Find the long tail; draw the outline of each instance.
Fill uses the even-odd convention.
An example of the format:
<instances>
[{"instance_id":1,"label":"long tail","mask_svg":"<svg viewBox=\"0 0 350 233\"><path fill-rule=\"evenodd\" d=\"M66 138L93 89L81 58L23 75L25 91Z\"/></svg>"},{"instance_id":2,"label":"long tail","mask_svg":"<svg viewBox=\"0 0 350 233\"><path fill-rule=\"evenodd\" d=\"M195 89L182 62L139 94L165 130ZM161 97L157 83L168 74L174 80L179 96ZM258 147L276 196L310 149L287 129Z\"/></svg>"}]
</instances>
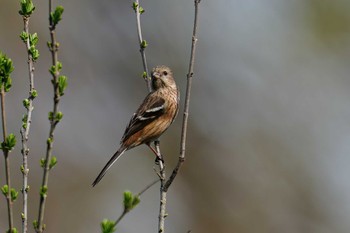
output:
<instances>
[{"instance_id":1,"label":"long tail","mask_svg":"<svg viewBox=\"0 0 350 233\"><path fill-rule=\"evenodd\" d=\"M126 148L122 147L112 156L112 157L107 163L99 174L95 180L92 185L93 187L99 183L100 181L104 176L108 170L117 160L126 150Z\"/></svg>"}]
</instances>

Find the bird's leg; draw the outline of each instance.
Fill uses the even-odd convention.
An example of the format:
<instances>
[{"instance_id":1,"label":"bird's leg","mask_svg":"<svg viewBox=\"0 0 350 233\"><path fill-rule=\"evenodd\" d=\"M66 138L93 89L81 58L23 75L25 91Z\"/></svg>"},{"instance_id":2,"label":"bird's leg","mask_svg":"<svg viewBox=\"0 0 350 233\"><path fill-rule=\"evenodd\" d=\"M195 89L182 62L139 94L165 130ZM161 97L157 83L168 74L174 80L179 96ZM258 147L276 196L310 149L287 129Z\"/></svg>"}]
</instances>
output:
<instances>
[{"instance_id":1,"label":"bird's leg","mask_svg":"<svg viewBox=\"0 0 350 233\"><path fill-rule=\"evenodd\" d=\"M158 157L157 157L155 162L158 166L159 165L159 161L161 161L163 164L164 166L164 162L163 157L160 151L160 142L158 139L154 141L154 146L156 151L158 155Z\"/></svg>"},{"instance_id":2,"label":"bird's leg","mask_svg":"<svg viewBox=\"0 0 350 233\"><path fill-rule=\"evenodd\" d=\"M164 161L161 154L158 153L150 144L150 143L145 144L147 145L156 156L155 162L158 166L160 160L161 161L164 163Z\"/></svg>"}]
</instances>

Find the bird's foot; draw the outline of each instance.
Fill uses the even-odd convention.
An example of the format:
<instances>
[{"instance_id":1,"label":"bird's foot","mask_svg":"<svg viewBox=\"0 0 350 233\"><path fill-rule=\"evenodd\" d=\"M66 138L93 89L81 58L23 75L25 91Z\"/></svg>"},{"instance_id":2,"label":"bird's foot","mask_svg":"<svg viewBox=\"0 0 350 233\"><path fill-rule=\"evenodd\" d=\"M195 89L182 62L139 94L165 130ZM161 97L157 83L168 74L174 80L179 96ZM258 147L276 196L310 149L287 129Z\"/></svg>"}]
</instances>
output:
<instances>
[{"instance_id":1,"label":"bird's foot","mask_svg":"<svg viewBox=\"0 0 350 233\"><path fill-rule=\"evenodd\" d=\"M162 157L163 156L156 156L155 163L156 165L159 165L160 160L164 165L164 161Z\"/></svg>"}]
</instances>

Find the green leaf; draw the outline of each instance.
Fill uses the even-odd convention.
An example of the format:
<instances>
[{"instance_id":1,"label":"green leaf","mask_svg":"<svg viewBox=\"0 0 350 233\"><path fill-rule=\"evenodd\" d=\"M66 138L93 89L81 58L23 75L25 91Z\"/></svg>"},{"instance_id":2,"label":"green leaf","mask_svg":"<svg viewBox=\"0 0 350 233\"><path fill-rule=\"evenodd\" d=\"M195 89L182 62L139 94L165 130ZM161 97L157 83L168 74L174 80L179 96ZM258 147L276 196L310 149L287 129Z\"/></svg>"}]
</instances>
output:
<instances>
[{"instance_id":1,"label":"green leaf","mask_svg":"<svg viewBox=\"0 0 350 233\"><path fill-rule=\"evenodd\" d=\"M38 229L39 225L37 220L35 220L34 219L33 224L34 229Z\"/></svg>"},{"instance_id":2,"label":"green leaf","mask_svg":"<svg viewBox=\"0 0 350 233\"><path fill-rule=\"evenodd\" d=\"M28 116L27 114L24 114L22 118L22 126L25 130L27 128L27 124Z\"/></svg>"},{"instance_id":3,"label":"green leaf","mask_svg":"<svg viewBox=\"0 0 350 233\"><path fill-rule=\"evenodd\" d=\"M50 137L50 138L47 139L47 143L50 144L52 143L54 139Z\"/></svg>"},{"instance_id":4,"label":"green leaf","mask_svg":"<svg viewBox=\"0 0 350 233\"><path fill-rule=\"evenodd\" d=\"M49 169L52 169L57 163L57 159L54 155L51 159L49 166Z\"/></svg>"},{"instance_id":5,"label":"green leaf","mask_svg":"<svg viewBox=\"0 0 350 233\"><path fill-rule=\"evenodd\" d=\"M11 133L12 134L10 134L6 137L5 141L1 143L1 149L5 151L10 151L15 147L16 143L16 139L15 135Z\"/></svg>"},{"instance_id":6,"label":"green leaf","mask_svg":"<svg viewBox=\"0 0 350 233\"><path fill-rule=\"evenodd\" d=\"M140 45L142 49L146 48L148 45L147 41L145 40L143 40Z\"/></svg>"},{"instance_id":7,"label":"green leaf","mask_svg":"<svg viewBox=\"0 0 350 233\"><path fill-rule=\"evenodd\" d=\"M37 33L34 33L29 35L30 45L35 46L37 45L39 37L38 39L38 37Z\"/></svg>"},{"instance_id":8,"label":"green leaf","mask_svg":"<svg viewBox=\"0 0 350 233\"><path fill-rule=\"evenodd\" d=\"M33 89L30 94L31 94L32 99L36 98L38 95L37 91L34 89Z\"/></svg>"},{"instance_id":9,"label":"green leaf","mask_svg":"<svg viewBox=\"0 0 350 233\"><path fill-rule=\"evenodd\" d=\"M140 202L140 200L139 196L134 196L132 204L133 208L137 206Z\"/></svg>"},{"instance_id":10,"label":"green leaf","mask_svg":"<svg viewBox=\"0 0 350 233\"><path fill-rule=\"evenodd\" d=\"M61 19L62 21L62 15L64 11L64 8L61 6L57 6L55 10L55 11L50 13L50 19L53 25L56 26Z\"/></svg>"},{"instance_id":11,"label":"green leaf","mask_svg":"<svg viewBox=\"0 0 350 233\"><path fill-rule=\"evenodd\" d=\"M12 84L12 79L11 81L10 75L11 73L14 69L13 65L12 60L5 55L0 52L0 86L3 85L6 92L8 92L9 91Z\"/></svg>"},{"instance_id":12,"label":"green leaf","mask_svg":"<svg viewBox=\"0 0 350 233\"><path fill-rule=\"evenodd\" d=\"M133 209L133 208L137 206L136 205L140 203L140 199L136 194L135 196L129 191L125 191L124 194L124 201L123 199L124 206L124 210L128 212Z\"/></svg>"},{"instance_id":13,"label":"green leaf","mask_svg":"<svg viewBox=\"0 0 350 233\"><path fill-rule=\"evenodd\" d=\"M8 92L12 86L12 80L9 76L5 81L4 84L4 88L5 92Z\"/></svg>"},{"instance_id":14,"label":"green leaf","mask_svg":"<svg viewBox=\"0 0 350 233\"><path fill-rule=\"evenodd\" d=\"M146 72L144 71L142 75L143 78L146 79L148 78L148 76Z\"/></svg>"},{"instance_id":15,"label":"green leaf","mask_svg":"<svg viewBox=\"0 0 350 233\"><path fill-rule=\"evenodd\" d=\"M46 159L42 158L40 160L40 165L43 169L45 167L46 163Z\"/></svg>"},{"instance_id":16,"label":"green leaf","mask_svg":"<svg viewBox=\"0 0 350 233\"><path fill-rule=\"evenodd\" d=\"M14 201L16 200L18 196L18 192L13 188L11 188L11 200Z\"/></svg>"},{"instance_id":17,"label":"green leaf","mask_svg":"<svg viewBox=\"0 0 350 233\"><path fill-rule=\"evenodd\" d=\"M8 233L18 233L17 229L15 228L10 229L12 230L5 231Z\"/></svg>"},{"instance_id":18,"label":"green leaf","mask_svg":"<svg viewBox=\"0 0 350 233\"><path fill-rule=\"evenodd\" d=\"M29 99L24 99L22 102L24 107L27 109L29 108L30 104L30 103Z\"/></svg>"},{"instance_id":19,"label":"green leaf","mask_svg":"<svg viewBox=\"0 0 350 233\"><path fill-rule=\"evenodd\" d=\"M3 85L4 85L4 89L6 93L7 92L9 91L11 86L12 86L12 81L10 77L11 72L14 70L13 63L12 65L12 60L5 55L0 52L0 86Z\"/></svg>"},{"instance_id":20,"label":"green leaf","mask_svg":"<svg viewBox=\"0 0 350 233\"><path fill-rule=\"evenodd\" d=\"M32 45L29 50L29 52L32 56L33 61L35 61L39 58L39 54L40 55L38 50L36 49L34 45Z\"/></svg>"},{"instance_id":21,"label":"green leaf","mask_svg":"<svg viewBox=\"0 0 350 233\"><path fill-rule=\"evenodd\" d=\"M26 43L29 36L28 33L27 33L24 31L22 31L20 35L21 40L25 43Z\"/></svg>"},{"instance_id":22,"label":"green leaf","mask_svg":"<svg viewBox=\"0 0 350 233\"><path fill-rule=\"evenodd\" d=\"M107 219L104 219L101 223L101 225L102 233L111 233L115 232L116 229L115 228L116 224L115 226L115 222L111 221Z\"/></svg>"},{"instance_id":23,"label":"green leaf","mask_svg":"<svg viewBox=\"0 0 350 233\"><path fill-rule=\"evenodd\" d=\"M28 118L28 115L26 114L24 114L22 118L22 122L27 122Z\"/></svg>"},{"instance_id":24,"label":"green leaf","mask_svg":"<svg viewBox=\"0 0 350 233\"><path fill-rule=\"evenodd\" d=\"M58 79L58 85L60 96L64 95L64 92L68 84L67 79L67 77L65 76L59 76Z\"/></svg>"},{"instance_id":25,"label":"green leaf","mask_svg":"<svg viewBox=\"0 0 350 233\"><path fill-rule=\"evenodd\" d=\"M59 72L62 68L62 63L58 62L57 61L56 65L52 66L51 67L49 70L49 72L53 75L54 75Z\"/></svg>"},{"instance_id":26,"label":"green leaf","mask_svg":"<svg viewBox=\"0 0 350 233\"><path fill-rule=\"evenodd\" d=\"M56 65L58 71L60 71L62 68L62 63L61 62L57 62Z\"/></svg>"},{"instance_id":27,"label":"green leaf","mask_svg":"<svg viewBox=\"0 0 350 233\"><path fill-rule=\"evenodd\" d=\"M20 3L21 8L19 12L20 15L28 17L29 16L34 12L35 8L34 3L33 5L32 0L21 0Z\"/></svg>"},{"instance_id":28,"label":"green leaf","mask_svg":"<svg viewBox=\"0 0 350 233\"><path fill-rule=\"evenodd\" d=\"M1 187L1 192L2 192L4 196L7 196L9 191L8 186L9 185L3 185L5 186Z\"/></svg>"},{"instance_id":29,"label":"green leaf","mask_svg":"<svg viewBox=\"0 0 350 233\"><path fill-rule=\"evenodd\" d=\"M42 197L46 197L47 195L48 187L46 186L41 186L40 191L40 196Z\"/></svg>"},{"instance_id":30,"label":"green leaf","mask_svg":"<svg viewBox=\"0 0 350 233\"><path fill-rule=\"evenodd\" d=\"M51 122L54 118L54 115L52 111L51 110L48 114L48 118Z\"/></svg>"},{"instance_id":31,"label":"green leaf","mask_svg":"<svg viewBox=\"0 0 350 233\"><path fill-rule=\"evenodd\" d=\"M63 113L59 111L58 113L57 111L55 118L56 122L59 122L63 117Z\"/></svg>"},{"instance_id":32,"label":"green leaf","mask_svg":"<svg viewBox=\"0 0 350 233\"><path fill-rule=\"evenodd\" d=\"M138 8L138 3L134 2L133 1L133 6L132 7L136 14L137 6Z\"/></svg>"},{"instance_id":33,"label":"green leaf","mask_svg":"<svg viewBox=\"0 0 350 233\"><path fill-rule=\"evenodd\" d=\"M124 194L124 199L123 201L124 205L124 209L128 210L132 208L133 195L132 194L130 191L125 191Z\"/></svg>"}]
</instances>

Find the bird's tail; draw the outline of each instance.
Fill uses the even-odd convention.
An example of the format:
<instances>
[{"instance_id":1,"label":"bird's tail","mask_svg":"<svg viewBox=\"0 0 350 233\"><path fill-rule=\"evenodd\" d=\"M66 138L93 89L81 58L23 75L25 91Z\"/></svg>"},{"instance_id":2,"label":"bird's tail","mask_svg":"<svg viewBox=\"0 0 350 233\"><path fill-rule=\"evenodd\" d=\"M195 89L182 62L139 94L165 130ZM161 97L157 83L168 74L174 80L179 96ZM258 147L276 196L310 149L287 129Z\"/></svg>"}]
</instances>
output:
<instances>
[{"instance_id":1,"label":"bird's tail","mask_svg":"<svg viewBox=\"0 0 350 233\"><path fill-rule=\"evenodd\" d=\"M117 160L126 150L126 148L122 147L112 156L112 157L107 163L99 174L95 180L92 185L93 187L99 183L100 181L104 176L108 170Z\"/></svg>"}]
</instances>

